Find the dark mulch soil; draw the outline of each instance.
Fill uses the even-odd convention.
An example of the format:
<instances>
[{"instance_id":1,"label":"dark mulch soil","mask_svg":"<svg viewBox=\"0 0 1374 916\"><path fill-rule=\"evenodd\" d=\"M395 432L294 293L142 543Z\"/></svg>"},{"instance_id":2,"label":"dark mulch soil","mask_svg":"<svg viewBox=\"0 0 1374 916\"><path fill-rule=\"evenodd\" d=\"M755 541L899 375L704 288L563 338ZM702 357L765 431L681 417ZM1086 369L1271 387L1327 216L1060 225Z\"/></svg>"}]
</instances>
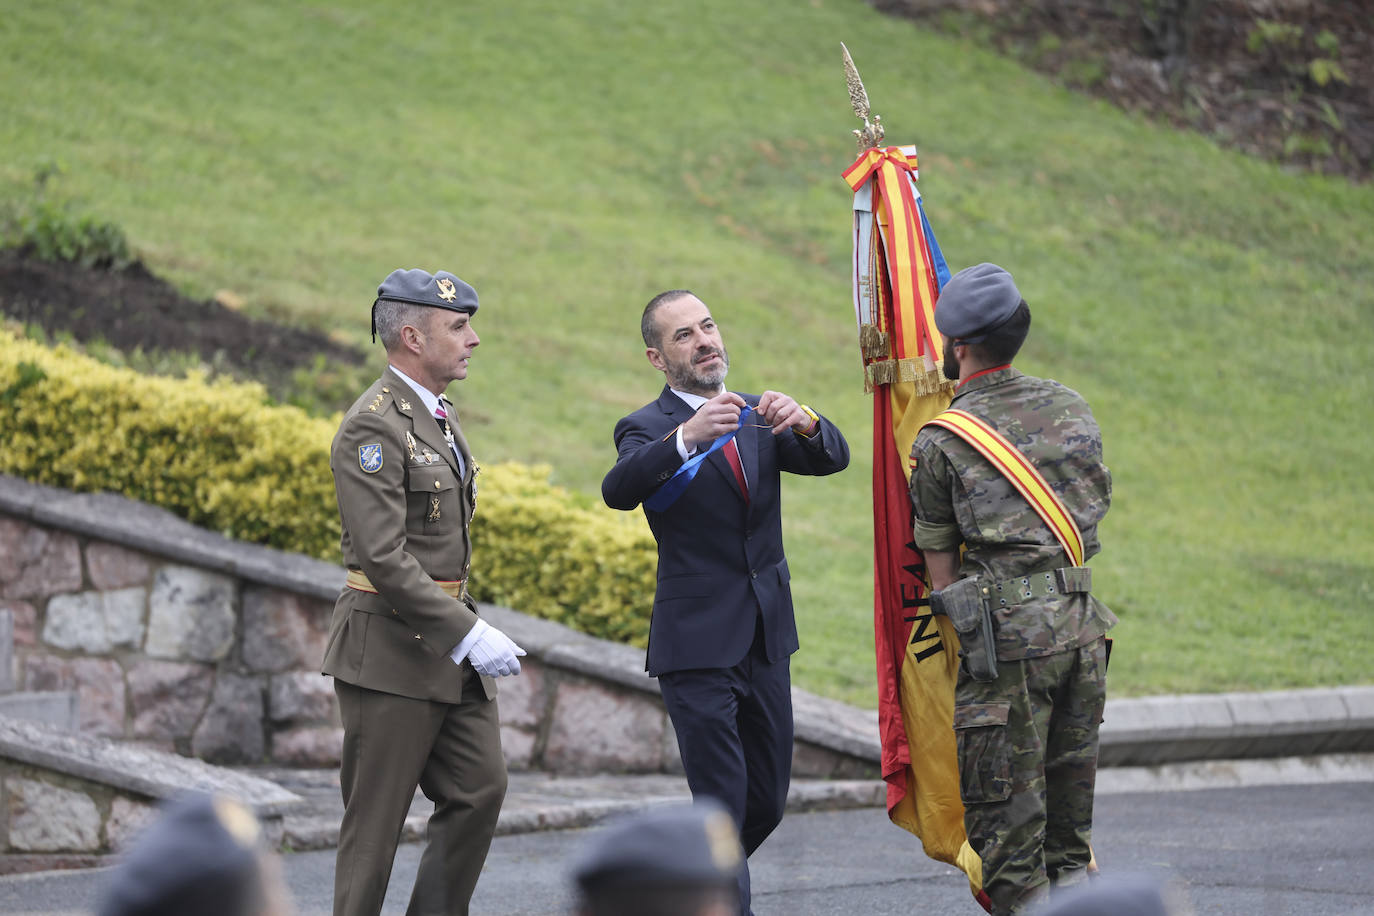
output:
<instances>
[{"instance_id":1,"label":"dark mulch soil","mask_svg":"<svg viewBox=\"0 0 1374 916\"><path fill-rule=\"evenodd\" d=\"M121 270L87 268L73 262L45 262L16 250L0 250L0 315L44 328L50 334L68 333L79 342L102 341L123 352L195 354L208 365L227 367L236 375L267 381L285 380L293 370L314 365L320 356L329 362L359 365L366 358L359 350L339 343L320 333L246 316L215 301L199 301L188 298L137 262Z\"/></svg>"},{"instance_id":2,"label":"dark mulch soil","mask_svg":"<svg viewBox=\"0 0 1374 916\"><path fill-rule=\"evenodd\" d=\"M880 10L917 20L928 27L981 40L1068 85L1182 127L1198 130L1229 146L1297 168L1368 180L1374 171L1374 3L1366 0L965 0L873 0ZM1184 29L1172 28L1152 10L1189 9Z\"/></svg>"}]
</instances>

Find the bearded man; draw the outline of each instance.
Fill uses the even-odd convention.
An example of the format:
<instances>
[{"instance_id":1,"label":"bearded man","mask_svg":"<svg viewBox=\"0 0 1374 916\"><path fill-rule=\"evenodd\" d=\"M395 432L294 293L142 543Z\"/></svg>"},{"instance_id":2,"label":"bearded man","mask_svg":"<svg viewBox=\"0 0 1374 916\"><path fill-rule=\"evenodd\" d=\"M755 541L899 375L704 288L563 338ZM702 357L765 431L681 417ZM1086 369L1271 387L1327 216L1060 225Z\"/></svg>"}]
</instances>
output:
<instances>
[{"instance_id":1,"label":"bearded man","mask_svg":"<svg viewBox=\"0 0 1374 916\"><path fill-rule=\"evenodd\" d=\"M780 520L780 472L824 476L845 469L850 458L847 444L837 427L788 395L771 390L755 397L724 390L729 361L719 329L706 305L688 290L670 290L652 298L642 313L641 330L649 363L667 379L661 396L616 424L617 462L604 479L601 492L608 506L626 511L642 505L658 545L658 570L646 668L659 681L693 797L720 800L734 818L746 856L753 853L781 820L789 784L793 742L789 660L798 643ZM741 913L750 913L747 860L739 872Z\"/></svg>"}]
</instances>

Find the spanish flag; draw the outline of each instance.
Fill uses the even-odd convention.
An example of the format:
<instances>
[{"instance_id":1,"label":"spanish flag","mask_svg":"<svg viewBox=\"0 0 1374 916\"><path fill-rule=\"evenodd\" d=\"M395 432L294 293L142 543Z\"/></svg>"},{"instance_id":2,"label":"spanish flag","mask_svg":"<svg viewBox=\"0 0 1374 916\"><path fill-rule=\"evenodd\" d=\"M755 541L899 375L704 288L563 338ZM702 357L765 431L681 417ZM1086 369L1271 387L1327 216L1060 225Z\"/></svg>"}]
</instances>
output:
<instances>
[{"instance_id":1,"label":"spanish flag","mask_svg":"<svg viewBox=\"0 0 1374 916\"><path fill-rule=\"evenodd\" d=\"M918 836L928 856L955 865L967 875L973 895L987 910L991 906L982 889L981 861L965 839L953 719L954 692L959 662L957 637L948 618L933 616L928 603L929 581L922 555L913 542L908 476L911 447L920 427L947 407L955 384L942 374L943 341L934 323L935 302L950 274L925 215L916 183L918 172L915 147L867 148L843 174L854 194L854 301L867 388L874 396L873 504L874 508L875 631L883 776L888 785L887 806L890 821Z\"/></svg>"}]
</instances>

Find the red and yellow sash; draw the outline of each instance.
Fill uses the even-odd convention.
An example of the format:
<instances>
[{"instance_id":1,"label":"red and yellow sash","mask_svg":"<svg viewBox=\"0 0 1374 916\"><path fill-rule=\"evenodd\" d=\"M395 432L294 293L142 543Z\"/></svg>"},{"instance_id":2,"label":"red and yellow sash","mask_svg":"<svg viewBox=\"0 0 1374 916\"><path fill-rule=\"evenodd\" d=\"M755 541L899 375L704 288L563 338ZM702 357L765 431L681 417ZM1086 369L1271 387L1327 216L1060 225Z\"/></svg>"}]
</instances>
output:
<instances>
[{"instance_id":1,"label":"red and yellow sash","mask_svg":"<svg viewBox=\"0 0 1374 916\"><path fill-rule=\"evenodd\" d=\"M1082 566L1085 559L1082 535L1067 509L1038 471L1016 448L990 425L969 413L950 408L928 421L927 425L936 425L953 432L983 455L1013 484L1052 531L1074 566Z\"/></svg>"}]
</instances>

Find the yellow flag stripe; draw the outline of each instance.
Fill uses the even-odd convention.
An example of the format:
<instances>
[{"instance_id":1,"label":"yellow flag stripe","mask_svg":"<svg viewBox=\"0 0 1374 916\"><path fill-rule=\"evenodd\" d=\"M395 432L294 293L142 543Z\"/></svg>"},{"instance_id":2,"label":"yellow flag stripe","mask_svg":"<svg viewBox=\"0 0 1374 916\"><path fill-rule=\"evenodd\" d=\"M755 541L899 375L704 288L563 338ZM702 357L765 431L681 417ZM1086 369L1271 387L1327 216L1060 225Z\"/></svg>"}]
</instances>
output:
<instances>
[{"instance_id":1,"label":"yellow flag stripe","mask_svg":"<svg viewBox=\"0 0 1374 916\"><path fill-rule=\"evenodd\" d=\"M955 409L945 411L928 422L949 430L971 445L992 462L1027 500L1049 527L1075 566L1083 566L1084 554L1082 536L1067 509L1032 464L1013 446L993 428L967 412Z\"/></svg>"}]
</instances>

